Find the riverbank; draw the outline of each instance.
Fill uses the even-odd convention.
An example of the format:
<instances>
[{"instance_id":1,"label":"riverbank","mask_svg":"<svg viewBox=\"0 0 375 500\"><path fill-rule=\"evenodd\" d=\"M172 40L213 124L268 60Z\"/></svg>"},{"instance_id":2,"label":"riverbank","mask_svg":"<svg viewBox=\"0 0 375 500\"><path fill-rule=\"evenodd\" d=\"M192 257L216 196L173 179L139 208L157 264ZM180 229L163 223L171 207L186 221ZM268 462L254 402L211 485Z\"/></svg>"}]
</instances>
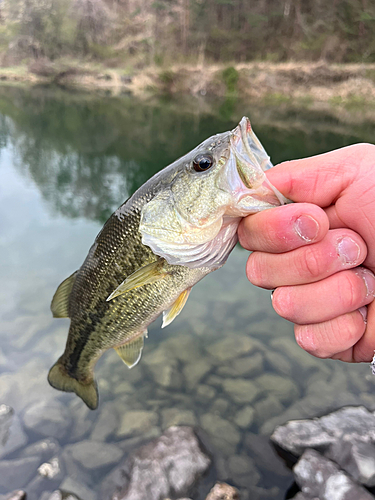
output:
<instances>
[{"instance_id":1,"label":"riverbank","mask_svg":"<svg viewBox=\"0 0 375 500\"><path fill-rule=\"evenodd\" d=\"M348 106L375 105L375 64L351 64L301 63L293 62L276 64L265 62L257 62L229 65L218 64L205 66L179 65L163 68L152 66L130 72L120 68L110 69L103 66L75 61L64 61L53 63L46 60L38 60L28 66L0 68L0 81L7 84L12 83L37 85L54 83L62 86L95 91L106 91L115 95L125 92L130 92L140 96L165 93L177 93L197 95L230 96L238 96L261 100L268 99L282 102L293 100L305 102L317 102Z\"/></svg>"}]
</instances>

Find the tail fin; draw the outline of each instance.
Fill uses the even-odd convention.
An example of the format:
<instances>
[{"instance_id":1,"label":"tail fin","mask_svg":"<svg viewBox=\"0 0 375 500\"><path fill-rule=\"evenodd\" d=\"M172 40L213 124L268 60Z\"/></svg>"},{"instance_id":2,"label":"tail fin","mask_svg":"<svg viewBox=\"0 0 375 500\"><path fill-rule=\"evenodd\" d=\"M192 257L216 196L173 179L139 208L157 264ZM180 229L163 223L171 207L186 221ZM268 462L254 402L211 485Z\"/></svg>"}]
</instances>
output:
<instances>
[{"instance_id":1,"label":"tail fin","mask_svg":"<svg viewBox=\"0 0 375 500\"><path fill-rule=\"evenodd\" d=\"M89 383L85 384L70 376L66 371L59 359L51 368L48 375L48 381L50 385L56 389L67 392L75 392L91 410L95 410L98 405L98 391L96 383L93 379Z\"/></svg>"}]
</instances>

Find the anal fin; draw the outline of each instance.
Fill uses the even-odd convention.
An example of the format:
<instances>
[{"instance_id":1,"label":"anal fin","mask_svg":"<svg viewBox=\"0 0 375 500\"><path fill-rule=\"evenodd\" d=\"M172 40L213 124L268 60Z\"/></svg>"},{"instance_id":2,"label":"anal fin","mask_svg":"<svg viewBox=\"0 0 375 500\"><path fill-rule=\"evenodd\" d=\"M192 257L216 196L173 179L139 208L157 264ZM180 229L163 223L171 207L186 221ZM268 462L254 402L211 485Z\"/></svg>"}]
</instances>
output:
<instances>
[{"instance_id":1,"label":"anal fin","mask_svg":"<svg viewBox=\"0 0 375 500\"><path fill-rule=\"evenodd\" d=\"M53 297L51 304L51 310L54 318L62 318L69 317L68 308L69 298L71 291L73 287L77 272L76 271L62 282L58 287Z\"/></svg>"},{"instance_id":2,"label":"anal fin","mask_svg":"<svg viewBox=\"0 0 375 500\"><path fill-rule=\"evenodd\" d=\"M138 288L147 284L150 284L162 279L168 274L163 267L165 263L165 259L158 259L158 260L143 267L139 269L126 278L109 296L106 300L109 301L116 297L125 293L133 289Z\"/></svg>"},{"instance_id":3,"label":"anal fin","mask_svg":"<svg viewBox=\"0 0 375 500\"><path fill-rule=\"evenodd\" d=\"M134 367L139 361L141 357L142 352L144 345L144 336L147 336L147 329L143 334L139 336L135 339L120 346L115 348L116 352L125 364L130 368Z\"/></svg>"},{"instance_id":4,"label":"anal fin","mask_svg":"<svg viewBox=\"0 0 375 500\"><path fill-rule=\"evenodd\" d=\"M174 303L173 303L171 307L164 311L163 312L163 319L162 328L167 326L179 315L186 303L190 293L191 287L181 293Z\"/></svg>"}]
</instances>

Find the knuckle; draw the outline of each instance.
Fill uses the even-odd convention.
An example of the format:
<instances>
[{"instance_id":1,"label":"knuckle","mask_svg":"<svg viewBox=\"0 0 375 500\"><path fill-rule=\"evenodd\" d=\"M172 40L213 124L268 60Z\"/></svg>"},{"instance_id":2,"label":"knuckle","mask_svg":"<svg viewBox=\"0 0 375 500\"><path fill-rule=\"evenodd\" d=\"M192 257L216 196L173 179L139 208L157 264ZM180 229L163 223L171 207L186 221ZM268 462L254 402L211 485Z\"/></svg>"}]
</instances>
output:
<instances>
[{"instance_id":1,"label":"knuckle","mask_svg":"<svg viewBox=\"0 0 375 500\"><path fill-rule=\"evenodd\" d=\"M338 289L337 293L342 303L343 309L347 312L357 309L360 303L360 291L358 288L357 283L353 278L352 273L349 274L344 272L338 284Z\"/></svg>"},{"instance_id":2,"label":"knuckle","mask_svg":"<svg viewBox=\"0 0 375 500\"><path fill-rule=\"evenodd\" d=\"M322 265L320 257L318 252L314 248L310 246L306 246L303 250L299 264L297 260L298 271L303 278L307 277L313 280L318 279L321 275L322 269Z\"/></svg>"},{"instance_id":3,"label":"knuckle","mask_svg":"<svg viewBox=\"0 0 375 500\"><path fill-rule=\"evenodd\" d=\"M328 357L324 355L316 341L313 325L295 325L295 336L297 344L304 350L310 354L320 358Z\"/></svg>"},{"instance_id":4,"label":"knuckle","mask_svg":"<svg viewBox=\"0 0 375 500\"><path fill-rule=\"evenodd\" d=\"M266 266L262 266L262 258L260 252L253 252L249 257L246 266L246 274L249 281L254 285L259 287L264 286L265 282Z\"/></svg>"}]
</instances>

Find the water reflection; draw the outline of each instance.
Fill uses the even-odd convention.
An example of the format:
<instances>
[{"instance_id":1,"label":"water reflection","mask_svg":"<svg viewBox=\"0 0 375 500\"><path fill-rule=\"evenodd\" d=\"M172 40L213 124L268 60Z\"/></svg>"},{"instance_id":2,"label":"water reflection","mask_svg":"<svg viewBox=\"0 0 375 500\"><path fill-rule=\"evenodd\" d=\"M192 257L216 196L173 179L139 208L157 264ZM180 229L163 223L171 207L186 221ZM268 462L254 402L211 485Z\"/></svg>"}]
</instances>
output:
<instances>
[{"instance_id":1,"label":"water reflection","mask_svg":"<svg viewBox=\"0 0 375 500\"><path fill-rule=\"evenodd\" d=\"M335 117L287 108L262 108L253 103L232 102L228 104L181 98L169 101L139 102L127 96L113 98L64 93L60 90L0 88L0 273L3 286L0 290L0 402L16 408L16 418L11 447L0 451L0 466L5 461L15 468L27 456L30 470L24 482L16 478L11 488L25 487L31 500L40 498L42 491L61 486L79 493L83 500L96 499L108 471L117 464L106 465L99 455L97 468L90 469L83 457L87 442L116 447L116 456L124 456L146 437L156 436L171 423L193 424L202 429L215 459L214 476L234 483L254 497L282 499L291 480L289 473L268 454L267 435L278 422L321 413L347 403L372 404L374 388L367 366L352 366L314 359L299 349L294 340L291 326L277 317L272 311L268 292L251 287L244 276L246 253L236 249L222 271L212 274L195 287L183 312L173 324L161 332L159 324L151 325L142 364L129 372L113 352L103 356L97 370L102 402L98 411L90 413L74 395L58 393L47 385L47 371L64 348L68 320L52 321L48 305L58 283L80 266L95 236L110 212L151 175L192 148L206 137L234 126L242 114L249 114L256 131L274 162L318 153L355 142L374 140L375 124L363 123L349 127ZM56 455L62 464L63 477L52 484L36 482L38 465ZM47 448L52 452L41 455L32 445L44 439L53 439ZM239 474L236 466L239 462L253 474ZM10 483L0 482L0 494L5 493Z\"/></svg>"}]
</instances>

